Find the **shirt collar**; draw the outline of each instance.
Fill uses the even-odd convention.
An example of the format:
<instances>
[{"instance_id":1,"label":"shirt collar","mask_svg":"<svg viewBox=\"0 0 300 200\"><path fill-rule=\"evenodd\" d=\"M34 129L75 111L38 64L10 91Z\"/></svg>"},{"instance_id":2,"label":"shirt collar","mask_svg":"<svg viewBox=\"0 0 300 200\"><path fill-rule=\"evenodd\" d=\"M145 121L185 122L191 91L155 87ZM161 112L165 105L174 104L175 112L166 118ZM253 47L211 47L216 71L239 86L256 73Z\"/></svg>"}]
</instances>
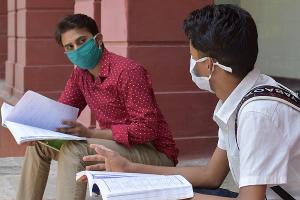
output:
<instances>
[{"instance_id":1,"label":"shirt collar","mask_svg":"<svg viewBox=\"0 0 300 200\"><path fill-rule=\"evenodd\" d=\"M229 120L229 119L236 109L239 103L242 99L247 93L249 91L253 88L260 75L260 70L255 68L251 71L247 75L232 92L229 96L225 101L226 102L219 101L214 112L214 116L213 118L219 126L222 125L227 125Z\"/></svg>"},{"instance_id":2,"label":"shirt collar","mask_svg":"<svg viewBox=\"0 0 300 200\"><path fill-rule=\"evenodd\" d=\"M111 65L110 61L111 53L105 48L104 47L100 62L99 65L100 63L100 68L98 76L100 77L104 77L105 78L109 76L110 72L110 63Z\"/></svg>"}]
</instances>

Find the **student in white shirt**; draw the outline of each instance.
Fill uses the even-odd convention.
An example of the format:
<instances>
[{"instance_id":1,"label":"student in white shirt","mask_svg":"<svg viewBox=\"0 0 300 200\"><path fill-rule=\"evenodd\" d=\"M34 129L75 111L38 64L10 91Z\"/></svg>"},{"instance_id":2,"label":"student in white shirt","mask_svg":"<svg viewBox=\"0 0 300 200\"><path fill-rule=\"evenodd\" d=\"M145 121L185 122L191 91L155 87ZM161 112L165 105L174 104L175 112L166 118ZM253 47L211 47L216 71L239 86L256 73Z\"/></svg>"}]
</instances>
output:
<instances>
[{"instance_id":1,"label":"student in white shirt","mask_svg":"<svg viewBox=\"0 0 300 200\"><path fill-rule=\"evenodd\" d=\"M213 117L219 128L219 139L217 147L207 166L191 167L162 167L139 164L130 162L118 154L98 145L90 145L97 151L98 155L83 157L84 161L105 161L101 163L86 168L90 170L100 170L166 174L180 174L187 178L198 191L203 192L202 188L216 189L220 186L230 170L236 183L239 187L238 199L248 200L280 199L278 195L269 189L274 185L279 185L296 199L300 199L300 112L281 102L272 100L254 100L241 108L237 123L237 139L235 133L235 121L238 104L251 89L261 85L277 86L279 84L268 76L261 74L259 70L254 67L258 55L257 32L255 22L248 12L238 7L231 5L210 5L193 11L184 22L184 30L190 42L190 51L191 55L190 68L192 79L200 89L208 90L216 95L219 99ZM221 192L223 197L200 194L196 194L193 199L226 199L235 198L235 194L229 191L223 192L218 190L205 190L214 195L218 195L217 192Z\"/></svg>"}]
</instances>

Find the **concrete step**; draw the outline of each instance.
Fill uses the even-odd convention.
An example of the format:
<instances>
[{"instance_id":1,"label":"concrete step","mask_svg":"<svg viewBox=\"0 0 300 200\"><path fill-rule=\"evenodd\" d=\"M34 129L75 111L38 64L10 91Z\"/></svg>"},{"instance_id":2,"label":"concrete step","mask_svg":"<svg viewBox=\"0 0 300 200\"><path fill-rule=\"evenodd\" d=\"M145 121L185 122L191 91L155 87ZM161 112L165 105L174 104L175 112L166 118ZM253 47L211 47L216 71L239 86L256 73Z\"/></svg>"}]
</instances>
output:
<instances>
[{"instance_id":1,"label":"concrete step","mask_svg":"<svg viewBox=\"0 0 300 200\"><path fill-rule=\"evenodd\" d=\"M15 199L16 194L18 186L20 176L23 157L9 157L7 158L0 158L0 200L11 200ZM46 189L44 196L44 200L55 200L55 182L57 167L57 162L53 161L51 165L50 172ZM194 159L192 160L181 160L178 166L192 166L203 165L207 163L208 159ZM222 187L233 191L237 191L237 187L236 187L230 174L229 174L223 184ZM92 198L87 195L86 200L92 200L98 198Z\"/></svg>"}]
</instances>

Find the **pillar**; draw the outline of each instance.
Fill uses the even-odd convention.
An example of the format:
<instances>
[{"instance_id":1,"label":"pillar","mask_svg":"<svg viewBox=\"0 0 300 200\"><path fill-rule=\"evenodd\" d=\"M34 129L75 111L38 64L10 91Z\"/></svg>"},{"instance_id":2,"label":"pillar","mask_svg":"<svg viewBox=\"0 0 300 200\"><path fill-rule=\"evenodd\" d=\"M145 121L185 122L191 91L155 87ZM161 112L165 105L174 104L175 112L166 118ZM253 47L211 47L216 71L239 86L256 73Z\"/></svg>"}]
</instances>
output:
<instances>
[{"instance_id":1,"label":"pillar","mask_svg":"<svg viewBox=\"0 0 300 200\"><path fill-rule=\"evenodd\" d=\"M106 47L112 51L124 56L134 59L144 65L151 75L156 97L164 115L172 130L182 156L186 155L205 156L209 156L216 146L217 138L217 127L212 119L212 115L216 102L215 97L207 92L201 91L192 83L189 73L189 64L190 56L187 40L182 29L183 25L183 21L190 12L195 9L212 3L212 0L205 0L201 1L197 0L150 0L102 0L101 5L101 28Z\"/></svg>"},{"instance_id":2,"label":"pillar","mask_svg":"<svg viewBox=\"0 0 300 200\"><path fill-rule=\"evenodd\" d=\"M0 39L0 80L5 78L5 62L7 58L7 0L0 0Z\"/></svg>"},{"instance_id":3,"label":"pillar","mask_svg":"<svg viewBox=\"0 0 300 200\"><path fill-rule=\"evenodd\" d=\"M75 0L74 11L74 13L80 13L85 14L89 16L95 20L98 26L99 31L101 32L101 0ZM78 121L91 128L99 127L99 126L96 122L95 114L91 113L90 107L89 109L88 105L82 112L78 120Z\"/></svg>"},{"instance_id":4,"label":"pillar","mask_svg":"<svg viewBox=\"0 0 300 200\"><path fill-rule=\"evenodd\" d=\"M55 43L54 34L56 23L65 15L73 13L73 8L74 4L72 0L55 0L47 1L25 0L17 0L17 30L16 34L17 38L16 42L17 52L15 68L15 78L13 91L13 95L18 98L25 92L28 90L33 90L54 99L58 97L70 72L73 67L63 54L64 50Z\"/></svg>"},{"instance_id":5,"label":"pillar","mask_svg":"<svg viewBox=\"0 0 300 200\"><path fill-rule=\"evenodd\" d=\"M14 72L16 57L16 0L7 0L7 42L8 40L7 47L7 59L5 63L5 90L4 97L6 98L12 95L12 90L14 86Z\"/></svg>"},{"instance_id":6,"label":"pillar","mask_svg":"<svg viewBox=\"0 0 300 200\"><path fill-rule=\"evenodd\" d=\"M27 0L7 0L7 25L8 44L7 55L7 60L5 64L5 94L1 96L0 102L5 101L14 105L22 95L28 90L33 90L56 100L64 87L66 81L69 76L73 66L67 59L64 54L64 50L55 43L54 34L56 24L63 16L74 13L74 4L73 0L53 0L49 1ZM0 156L10 156L23 155L25 147L17 145L8 130L1 127L0 132ZM1 8L3 3L1 0Z\"/></svg>"}]
</instances>

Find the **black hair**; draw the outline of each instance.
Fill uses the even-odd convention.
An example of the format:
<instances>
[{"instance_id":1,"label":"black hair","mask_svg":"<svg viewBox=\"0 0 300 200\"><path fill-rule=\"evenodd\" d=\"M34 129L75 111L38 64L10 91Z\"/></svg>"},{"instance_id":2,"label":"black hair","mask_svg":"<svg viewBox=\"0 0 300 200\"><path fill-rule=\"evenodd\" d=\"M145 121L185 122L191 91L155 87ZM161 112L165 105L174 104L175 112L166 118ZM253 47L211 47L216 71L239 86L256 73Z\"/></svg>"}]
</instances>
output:
<instances>
[{"instance_id":1,"label":"black hair","mask_svg":"<svg viewBox=\"0 0 300 200\"><path fill-rule=\"evenodd\" d=\"M253 69L257 58L258 50L258 44L257 39L258 37L256 25L250 14L242 8L228 4L221 4L219 5L209 5L201 9L194 10L184 21L184 30L186 35L190 40L193 47L202 52L207 56L216 59L219 63L232 68L232 73L238 77L243 78Z\"/></svg>"},{"instance_id":2,"label":"black hair","mask_svg":"<svg viewBox=\"0 0 300 200\"><path fill-rule=\"evenodd\" d=\"M58 44L62 46L61 35L66 32L72 29L78 28L81 29L85 29L93 35L93 36L99 33L97 25L95 21L95 20L88 16L83 14L75 14L64 17L58 24L57 23L55 34L55 38Z\"/></svg>"}]
</instances>

